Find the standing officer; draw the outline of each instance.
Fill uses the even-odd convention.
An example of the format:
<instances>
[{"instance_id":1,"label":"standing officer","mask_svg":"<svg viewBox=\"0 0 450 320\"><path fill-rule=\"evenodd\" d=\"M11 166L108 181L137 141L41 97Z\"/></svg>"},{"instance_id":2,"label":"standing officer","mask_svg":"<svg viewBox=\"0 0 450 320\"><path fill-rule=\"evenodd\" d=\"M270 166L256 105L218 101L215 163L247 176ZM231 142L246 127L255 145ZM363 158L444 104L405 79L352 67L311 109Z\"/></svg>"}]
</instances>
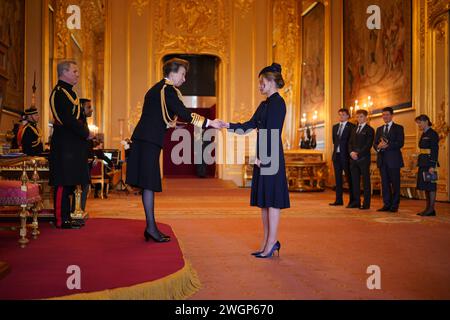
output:
<instances>
[{"instance_id":1,"label":"standing officer","mask_svg":"<svg viewBox=\"0 0 450 320\"><path fill-rule=\"evenodd\" d=\"M168 128L176 127L177 116L199 128L205 128L210 125L219 129L221 124L217 121L211 121L195 113L191 113L183 104L181 93L178 88L185 82L185 76L189 69L189 61L175 58L166 62L163 67L164 78L152 87L146 94L142 114L132 136L133 145L128 159L126 184L142 189L142 200L146 218L147 226L143 233L147 242L151 239L157 242L169 242L170 238L158 230L154 214L154 202L155 192L162 192L160 170L160 156L163 146L164 137Z\"/></svg>"},{"instance_id":2,"label":"standing officer","mask_svg":"<svg viewBox=\"0 0 450 320\"><path fill-rule=\"evenodd\" d=\"M439 147L439 134L432 128L432 124L429 117L426 115L420 115L415 120L419 128L423 132L419 142L420 154L418 160L417 189L420 190L425 191L427 204L425 210L417 214L426 217L432 216L436 216L435 206L437 186L437 174Z\"/></svg>"},{"instance_id":3,"label":"standing officer","mask_svg":"<svg viewBox=\"0 0 450 320\"><path fill-rule=\"evenodd\" d=\"M398 211L400 200L400 168L404 167L404 164L401 149L404 145L404 127L393 122L394 109L388 107L383 109L382 116L385 124L377 129L374 144L374 148L377 153L377 165L380 171L382 187L382 193L384 206L376 211L383 212L392 212L394 213Z\"/></svg>"},{"instance_id":4,"label":"standing officer","mask_svg":"<svg viewBox=\"0 0 450 320\"><path fill-rule=\"evenodd\" d=\"M42 136L41 132L38 126L39 118L39 114L37 108L32 107L23 112L27 120L26 124L22 130L22 135L21 144L23 153L29 156L35 156L43 153L44 149L43 150Z\"/></svg>"},{"instance_id":5,"label":"standing officer","mask_svg":"<svg viewBox=\"0 0 450 320\"><path fill-rule=\"evenodd\" d=\"M57 67L59 81L53 90L50 96L50 103L51 109L54 119L54 130L51 141L51 149L49 162L50 168L50 184L54 186L55 192L55 208L56 226L66 229L77 229L81 227L80 223L76 221L71 221L70 213L71 209L70 201L70 197L73 193L76 185L85 185L89 183L88 163L87 152L87 140L93 138L86 124L81 117L82 112L79 100L76 93L73 90L73 86L77 84L79 79L79 74L76 62L72 61L62 61Z\"/></svg>"},{"instance_id":6,"label":"standing officer","mask_svg":"<svg viewBox=\"0 0 450 320\"><path fill-rule=\"evenodd\" d=\"M373 143L375 130L367 123L368 117L368 112L365 110L358 110L356 113L358 122L358 126L352 132L349 144L349 151L351 159L350 164L351 174L353 185L353 201L347 208L358 208L362 210L366 210L370 209L371 197L371 185L370 174L371 154L371 150ZM364 201L362 207L360 204L360 185L361 175L363 179L364 197Z\"/></svg>"},{"instance_id":7,"label":"standing officer","mask_svg":"<svg viewBox=\"0 0 450 320\"><path fill-rule=\"evenodd\" d=\"M355 127L355 125L348 121L350 117L349 111L343 108L338 111L340 122L333 126L333 142L334 148L332 157L336 184L336 198L334 203L330 203L330 206L343 206L343 173L345 174L349 187L349 192L350 198L349 203L353 203L353 196L352 183L350 171L350 158L348 150L348 143L352 132Z\"/></svg>"}]
</instances>

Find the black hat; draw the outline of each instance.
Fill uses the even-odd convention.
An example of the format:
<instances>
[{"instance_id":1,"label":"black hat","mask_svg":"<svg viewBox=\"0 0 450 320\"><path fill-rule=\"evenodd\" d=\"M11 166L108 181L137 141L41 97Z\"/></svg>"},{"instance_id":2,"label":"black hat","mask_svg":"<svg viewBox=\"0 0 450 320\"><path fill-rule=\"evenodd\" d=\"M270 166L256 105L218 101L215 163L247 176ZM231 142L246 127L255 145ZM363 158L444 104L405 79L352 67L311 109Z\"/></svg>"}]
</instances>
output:
<instances>
[{"instance_id":1,"label":"black hat","mask_svg":"<svg viewBox=\"0 0 450 320\"><path fill-rule=\"evenodd\" d=\"M38 110L34 107L30 107L30 108L25 110L24 113L25 116L28 116L38 114Z\"/></svg>"},{"instance_id":2,"label":"black hat","mask_svg":"<svg viewBox=\"0 0 450 320\"><path fill-rule=\"evenodd\" d=\"M272 65L270 66L268 66L261 70L260 74L259 72L259 76L260 76L265 73L270 72L276 72L280 73L282 72L282 68L280 64L276 63L272 63Z\"/></svg>"}]
</instances>

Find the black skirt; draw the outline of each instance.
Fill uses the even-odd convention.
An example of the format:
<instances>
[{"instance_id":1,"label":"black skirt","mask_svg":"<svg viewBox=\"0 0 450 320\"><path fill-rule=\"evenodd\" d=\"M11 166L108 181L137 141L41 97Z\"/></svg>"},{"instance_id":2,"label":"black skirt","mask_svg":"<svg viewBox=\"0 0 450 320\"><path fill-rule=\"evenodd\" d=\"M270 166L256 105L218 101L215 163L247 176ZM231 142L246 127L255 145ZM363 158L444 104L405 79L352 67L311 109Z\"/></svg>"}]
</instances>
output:
<instances>
[{"instance_id":1,"label":"black skirt","mask_svg":"<svg viewBox=\"0 0 450 320\"><path fill-rule=\"evenodd\" d=\"M430 167L419 167L417 179L417 189L419 190L426 191L430 191L432 192L437 190L437 183L428 182L424 181L424 179L423 174L429 171Z\"/></svg>"},{"instance_id":2,"label":"black skirt","mask_svg":"<svg viewBox=\"0 0 450 320\"><path fill-rule=\"evenodd\" d=\"M160 161L161 147L153 143L138 140L134 140L131 146L131 150L127 162L127 168L126 183L131 186L154 191L155 192L161 192L162 190L160 168Z\"/></svg>"}]
</instances>

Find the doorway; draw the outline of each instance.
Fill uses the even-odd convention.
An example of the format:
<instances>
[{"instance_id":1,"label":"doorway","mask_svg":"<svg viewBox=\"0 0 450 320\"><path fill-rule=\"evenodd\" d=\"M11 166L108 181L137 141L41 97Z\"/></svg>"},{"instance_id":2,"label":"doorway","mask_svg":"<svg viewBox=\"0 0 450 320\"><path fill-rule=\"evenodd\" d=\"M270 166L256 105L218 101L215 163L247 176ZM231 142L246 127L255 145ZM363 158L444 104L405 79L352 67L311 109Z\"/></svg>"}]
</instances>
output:
<instances>
[{"instance_id":1,"label":"doorway","mask_svg":"<svg viewBox=\"0 0 450 320\"><path fill-rule=\"evenodd\" d=\"M208 119L216 119L217 91L217 82L218 68L220 60L215 55L206 55L170 54L163 57L163 63L172 58L179 58L189 61L190 65L186 78L186 82L179 88L183 95L183 102L188 109ZM172 135L176 129L169 129L165 137L163 157L163 173L164 177L173 178L214 178L216 174L216 164L208 165L206 163L194 164L194 140L200 138L194 136L194 127L191 125L181 125L182 128L188 130L191 138L191 147L190 156L191 162L188 164L175 164L171 158L172 150L180 141L171 141ZM211 142L202 142L203 150Z\"/></svg>"}]
</instances>

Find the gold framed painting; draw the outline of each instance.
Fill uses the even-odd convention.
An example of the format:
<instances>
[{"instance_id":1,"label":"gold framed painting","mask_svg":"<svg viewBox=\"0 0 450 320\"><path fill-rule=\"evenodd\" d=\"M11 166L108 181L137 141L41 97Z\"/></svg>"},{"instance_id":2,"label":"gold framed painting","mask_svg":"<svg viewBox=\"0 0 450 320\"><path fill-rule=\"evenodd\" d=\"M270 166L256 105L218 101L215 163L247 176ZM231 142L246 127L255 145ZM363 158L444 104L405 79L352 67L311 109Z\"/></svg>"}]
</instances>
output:
<instances>
[{"instance_id":1,"label":"gold framed painting","mask_svg":"<svg viewBox=\"0 0 450 320\"><path fill-rule=\"evenodd\" d=\"M313 125L316 130L318 149L323 149L325 132L324 125L325 101L325 5L319 1L309 6L302 15L302 45L301 92L301 105L300 112L304 120L301 124L301 127Z\"/></svg>"},{"instance_id":2,"label":"gold framed painting","mask_svg":"<svg viewBox=\"0 0 450 320\"><path fill-rule=\"evenodd\" d=\"M368 107L372 115L380 114L384 107L391 107L396 111L410 110L412 106L412 0L343 0L343 51L344 103L347 108L354 107ZM374 28L369 28L370 23L377 12L370 9L379 7L379 25Z\"/></svg>"}]
</instances>

